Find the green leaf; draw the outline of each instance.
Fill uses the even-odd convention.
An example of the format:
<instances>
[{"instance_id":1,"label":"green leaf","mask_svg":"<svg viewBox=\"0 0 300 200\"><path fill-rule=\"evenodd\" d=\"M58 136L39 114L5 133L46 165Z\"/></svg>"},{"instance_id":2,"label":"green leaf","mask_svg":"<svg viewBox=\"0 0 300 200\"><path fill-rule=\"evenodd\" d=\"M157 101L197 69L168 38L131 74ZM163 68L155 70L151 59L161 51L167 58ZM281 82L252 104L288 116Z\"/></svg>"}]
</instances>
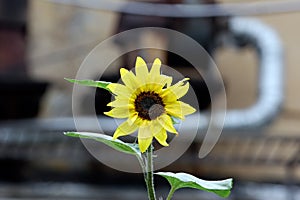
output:
<instances>
[{"instance_id":1,"label":"green leaf","mask_svg":"<svg viewBox=\"0 0 300 200\"><path fill-rule=\"evenodd\" d=\"M110 91L107 87L110 83L111 82L102 81L86 80L78 80L74 79L64 78L66 80L72 83L73 83L86 86L95 87L101 88L106 90Z\"/></svg>"},{"instance_id":2,"label":"green leaf","mask_svg":"<svg viewBox=\"0 0 300 200\"><path fill-rule=\"evenodd\" d=\"M192 175L185 173L160 172L156 173L154 173L161 176L167 179L170 184L172 188L173 193L176 190L182 188L191 188L212 192L222 197L228 197L230 194L232 188L233 180L234 179L229 179L217 181L208 181L200 179Z\"/></svg>"},{"instance_id":3,"label":"green leaf","mask_svg":"<svg viewBox=\"0 0 300 200\"><path fill-rule=\"evenodd\" d=\"M105 144L109 146L118 151L137 156L139 158L141 158L141 154L139 150L136 148L135 144L132 144L126 143L118 139L114 139L110 136L103 134L98 133L82 132L65 132L64 134L68 136L75 137L86 138L95 140Z\"/></svg>"}]
</instances>

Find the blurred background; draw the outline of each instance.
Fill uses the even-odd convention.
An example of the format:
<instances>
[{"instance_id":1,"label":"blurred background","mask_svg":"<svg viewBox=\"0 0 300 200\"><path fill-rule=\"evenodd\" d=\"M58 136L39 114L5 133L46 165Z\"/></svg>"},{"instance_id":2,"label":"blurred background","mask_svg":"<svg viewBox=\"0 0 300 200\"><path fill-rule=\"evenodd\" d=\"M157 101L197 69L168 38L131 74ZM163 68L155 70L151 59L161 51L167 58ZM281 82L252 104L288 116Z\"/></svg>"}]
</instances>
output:
<instances>
[{"instance_id":1,"label":"blurred background","mask_svg":"<svg viewBox=\"0 0 300 200\"><path fill-rule=\"evenodd\" d=\"M200 134L185 154L175 162L162 170L183 171L208 179L220 179L231 177L235 179L234 189L229 199L241 200L254 199L293 200L300 199L299 132L300 128L299 73L299 33L300 7L296 1L274 0L270 1L214 0L157 0L140 2L120 0L106 3L89 0L60 1L56 0L1 0L0 5L0 183L0 199L147 199L142 175L119 172L100 163L87 152L79 139L63 136L62 131L75 130L72 118L72 91L73 85L65 81L65 77L74 78L85 57L100 42L117 33L134 28L152 26L169 28L187 34L201 44L213 58L221 73L225 85L228 111L224 130L218 143L207 157L199 159L198 154L203 138ZM200 110L204 113L210 109L211 99L206 86L200 75L194 75L193 67L185 60L171 53L151 49L131 52L120 57L104 72L103 80L118 81L118 66L133 66L133 59L137 54L146 56L149 61L158 56L167 64L187 76L191 76L191 83L199 99ZM95 105L98 115L108 109L105 105L111 99L110 94L97 90L96 95L82 94L82 109L84 114L84 105L92 98L101 103ZM214 195L195 191L183 190L175 194L174 199L219 199ZM155 33L151 33L137 42L144 43L158 42L163 46L167 46L175 42ZM117 41L105 50L108 55L117 55L123 47L138 40ZM167 192L167 182L157 178L158 194L165 197ZM171 6L168 13L163 16L151 8L160 4ZM92 79L99 78L94 76L101 67L102 60L94 60L100 66L87 74ZM191 7L177 7L173 4L189 5ZM175 13L182 13L182 17L171 17ZM209 70L209 63L200 70ZM201 7L205 5L212 5L212 7Z\"/></svg>"}]
</instances>

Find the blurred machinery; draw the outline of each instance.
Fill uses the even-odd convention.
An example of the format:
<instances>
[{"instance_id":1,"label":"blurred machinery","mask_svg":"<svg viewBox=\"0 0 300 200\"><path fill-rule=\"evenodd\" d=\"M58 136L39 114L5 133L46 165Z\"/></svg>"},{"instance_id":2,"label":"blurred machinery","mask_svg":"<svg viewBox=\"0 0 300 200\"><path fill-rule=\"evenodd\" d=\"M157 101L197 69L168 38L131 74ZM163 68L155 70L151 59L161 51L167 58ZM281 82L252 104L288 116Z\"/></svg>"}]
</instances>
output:
<instances>
[{"instance_id":1,"label":"blurred machinery","mask_svg":"<svg viewBox=\"0 0 300 200\"><path fill-rule=\"evenodd\" d=\"M258 97L256 102L248 108L236 110L229 110L225 119L224 129L225 133L231 133L256 132L250 138L255 142L263 127L276 118L283 101L283 58L282 46L276 32L266 25L257 20L247 18L229 17L181 18L135 15L124 12L119 15L119 19L115 33L117 33L134 28L151 26L169 28L187 34L203 46L207 52L213 56L215 49L223 45L233 45L239 48L249 46L253 48L256 53L259 67L258 80ZM67 118L46 119L40 120L32 119L4 122L0 122L0 151L1 165L0 181L22 182L26 181L35 182L47 182L51 181L62 182L68 181L86 183L101 183L101 180L109 180L121 183L130 176L101 166L92 156L88 154L78 139L73 139L63 136L61 132L75 129L74 122L71 117ZM26 115L19 113L14 116L10 116L13 108L19 110L17 105L8 106L1 97L0 106L6 115L1 115L1 119L10 119L34 117L37 113L39 99L46 88L46 83L29 82L26 78L26 83L14 80L14 84L21 83L17 87L10 82L8 86L1 83L0 88L20 98L20 94L24 93L26 98L36 96L35 100L18 100L22 102L28 101L34 103L35 107L30 109L33 113L25 110ZM185 167L193 174L199 173L199 162L195 162L201 141L199 137L185 155L168 168L176 170L178 166ZM208 111L211 101L211 97L201 75L192 77L191 83L199 99L200 108L205 118L209 119ZM240 159L241 162L278 163L288 169L298 164L299 160L297 152L299 148L297 143L292 157L286 160L275 156L256 157L252 159ZM166 64L173 67L183 74L189 73L193 74L193 68L186 60L175 54L167 52L165 58ZM154 3L162 3L170 5L180 3L203 4L217 4L214 0L161 0ZM120 60L124 66L133 66L132 57L149 53L154 51L137 50L121 56ZM17 34L21 34L22 48L25 48L26 22L22 22L18 28L12 28ZM111 134L115 127L109 119L99 116L103 123L104 132ZM110 94L99 90L96 94L96 100L109 102L111 98ZM120 48L136 41L135 37L124 41L115 41ZM0 58L0 67L1 73L15 73L15 68L2 67ZM21 73L21 81L26 75L26 64L16 70ZM117 81L119 76L104 75L102 80ZM96 108L98 115L108 108L97 103ZM273 140L276 144L283 145L293 143L289 140ZM218 159L212 159L208 158L207 162L216 163L230 161L231 158L226 160ZM17 4L12 8L21 7L17 13L25 13L26 5ZM31 88L29 96L27 92L10 92L14 89ZM203 120L199 132L207 128L209 120ZM2 1L0 5L0 11L6 5L4 2L12 2L7 5L12 6L13 1ZM97 129L86 120L86 125L91 131ZM195 128L191 117L190 123L185 126L188 128ZM6 30L0 22L0 40L2 30ZM175 45L176 41L168 41L166 45ZM28 104L22 104L21 108L29 108ZM273 149L272 156L280 149ZM20 61L24 64L25 60L21 57ZM8 102L13 102L10 96ZM207 68L209 64L201 67ZM12 89L8 89L11 85Z\"/></svg>"},{"instance_id":2,"label":"blurred machinery","mask_svg":"<svg viewBox=\"0 0 300 200\"><path fill-rule=\"evenodd\" d=\"M253 129L261 127L274 119L280 110L284 95L283 86L283 54L281 42L275 31L271 28L257 20L246 18L227 17L181 18L172 18L156 16L142 16L141 13L137 14L126 14L126 12L121 14L116 33L139 27L160 27L167 28L181 32L189 36L199 43L212 57L216 49L222 46L230 45L239 48L250 47L255 51L258 61L258 97L256 102L248 108L236 110L228 110L226 116L224 127L226 129ZM191 78L190 82L196 93L201 111L209 108L211 101L211 97L215 95L208 92L207 86L200 75L194 67L183 58L171 52L167 52L165 63L174 68L182 74ZM161 50L140 49L126 54L120 57L122 61L122 66L134 66L134 59L138 54L148 58L155 50L157 55ZM128 38L116 41L120 48L125 48L133 43L137 42L138 38ZM195 66L202 70L210 71L210 64L208 58L202 57L203 62L203 66ZM181 3L202 4L215 4L217 1L195 1L180 1ZM172 38L164 38L166 45L184 45L177 41L172 41ZM178 1L158 1L158 3L167 3L169 4L178 3ZM98 115L109 108L107 107L98 108ZM136 5L128 4L134 10L139 10L139 4ZM103 76L103 80L109 80L116 81L118 80ZM108 96L108 93L102 95L98 93L100 99L105 99L104 95ZM213 83L209 83L216 85L216 92L218 92L218 82ZM122 10L127 10L125 5ZM209 79L214 80L213 75ZM111 100L110 96L107 102Z\"/></svg>"},{"instance_id":3,"label":"blurred machinery","mask_svg":"<svg viewBox=\"0 0 300 200\"><path fill-rule=\"evenodd\" d=\"M28 0L21 1L15 0L4 0L0 2L0 91L1 95L0 102L0 120L32 118L37 116L39 108L39 102L46 89L46 83L34 81L28 76L26 59L27 37L27 16Z\"/></svg>"}]
</instances>

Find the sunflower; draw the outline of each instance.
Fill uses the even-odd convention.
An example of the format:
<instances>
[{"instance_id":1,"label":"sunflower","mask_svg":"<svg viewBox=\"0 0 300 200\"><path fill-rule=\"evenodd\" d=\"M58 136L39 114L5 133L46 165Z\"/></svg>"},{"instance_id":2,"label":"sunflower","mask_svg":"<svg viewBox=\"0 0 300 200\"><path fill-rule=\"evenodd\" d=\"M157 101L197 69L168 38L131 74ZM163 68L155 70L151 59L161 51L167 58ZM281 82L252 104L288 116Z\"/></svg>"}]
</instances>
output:
<instances>
[{"instance_id":1,"label":"sunflower","mask_svg":"<svg viewBox=\"0 0 300 200\"><path fill-rule=\"evenodd\" d=\"M188 78L185 78L172 86L172 77L160 74L161 60L156 58L149 72L146 62L141 57L137 57L135 67L135 75L133 72L123 68L120 69L120 73L123 84L116 83L112 83L107 86L110 91L115 95L115 99L107 105L113 107L109 112L105 112L106 115L116 118L127 118L127 120L120 124L112 137L115 139L121 136L129 135L138 130L138 142L140 150L143 154L151 144L154 138L163 146L168 146L167 139L167 131L171 133L177 134L177 132L173 125L172 117L178 118L183 120L185 116L194 113L195 109L184 102L177 100L186 94L189 88Z\"/></svg>"}]
</instances>

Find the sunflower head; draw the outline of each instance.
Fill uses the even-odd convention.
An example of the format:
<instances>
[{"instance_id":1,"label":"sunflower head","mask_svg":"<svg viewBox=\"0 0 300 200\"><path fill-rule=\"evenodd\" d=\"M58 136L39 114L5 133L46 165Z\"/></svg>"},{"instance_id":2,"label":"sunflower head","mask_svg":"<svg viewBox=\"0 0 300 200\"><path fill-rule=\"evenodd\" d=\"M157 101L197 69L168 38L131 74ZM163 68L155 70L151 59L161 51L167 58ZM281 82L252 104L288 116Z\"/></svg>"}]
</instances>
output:
<instances>
[{"instance_id":1,"label":"sunflower head","mask_svg":"<svg viewBox=\"0 0 300 200\"><path fill-rule=\"evenodd\" d=\"M107 86L110 91L114 94L115 100L107 104L113 108L108 112L105 112L106 115L116 118L127 118L116 130L113 136L115 138L122 136L128 135L138 130L138 142L140 150L143 154L151 144L154 137L162 146L168 146L167 139L167 131L171 133L177 134L177 132L173 125L172 117L183 119L185 116L194 113L195 109L189 105L179 100L183 96L186 94L189 88L188 77L171 86L172 81L172 77L164 75L160 73L161 61L156 57L149 72L146 62L141 57L137 57L135 67L135 75L133 72L123 68L120 69L121 79L124 84L112 83Z\"/></svg>"}]
</instances>

